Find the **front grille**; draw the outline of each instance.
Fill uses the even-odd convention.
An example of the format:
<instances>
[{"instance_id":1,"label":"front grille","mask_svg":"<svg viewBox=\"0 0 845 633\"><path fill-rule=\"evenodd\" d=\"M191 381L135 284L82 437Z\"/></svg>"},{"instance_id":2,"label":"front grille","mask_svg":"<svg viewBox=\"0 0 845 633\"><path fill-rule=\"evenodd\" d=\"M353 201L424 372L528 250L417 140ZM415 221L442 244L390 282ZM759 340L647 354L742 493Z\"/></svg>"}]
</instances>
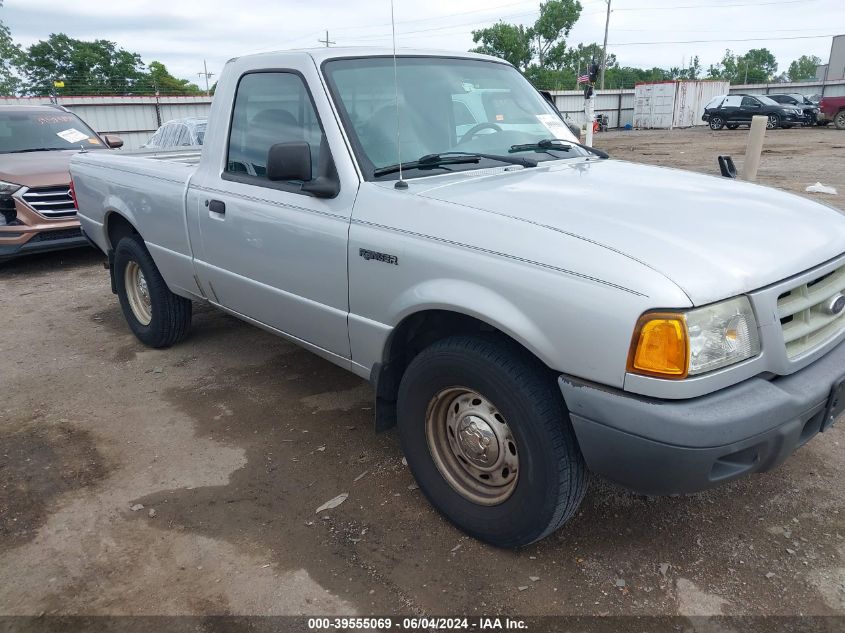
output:
<instances>
[{"instance_id":1,"label":"front grille","mask_svg":"<svg viewBox=\"0 0 845 633\"><path fill-rule=\"evenodd\" d=\"M37 188L30 189L21 195L23 200L31 207L40 214L46 217L51 218L71 217L76 215L76 209L68 187L66 186L59 187Z\"/></svg>"},{"instance_id":2,"label":"front grille","mask_svg":"<svg viewBox=\"0 0 845 633\"><path fill-rule=\"evenodd\" d=\"M845 309L836 313L830 307L835 298L845 292L845 265L833 271L792 289L780 295L777 304L786 349L787 357L791 360L819 348L845 330Z\"/></svg>"},{"instance_id":3,"label":"front grille","mask_svg":"<svg viewBox=\"0 0 845 633\"><path fill-rule=\"evenodd\" d=\"M32 242L55 241L53 240L67 239L81 237L82 233L80 228L74 228L72 229L68 229L52 231L46 231L39 233L30 240Z\"/></svg>"}]
</instances>

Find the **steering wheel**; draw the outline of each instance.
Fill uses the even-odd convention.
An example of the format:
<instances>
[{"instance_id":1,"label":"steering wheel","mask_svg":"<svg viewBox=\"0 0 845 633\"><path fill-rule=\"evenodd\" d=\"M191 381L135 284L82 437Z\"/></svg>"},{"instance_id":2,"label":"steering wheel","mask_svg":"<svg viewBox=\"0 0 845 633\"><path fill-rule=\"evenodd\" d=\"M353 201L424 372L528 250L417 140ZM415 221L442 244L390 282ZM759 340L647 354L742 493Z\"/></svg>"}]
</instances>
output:
<instances>
[{"instance_id":1,"label":"steering wheel","mask_svg":"<svg viewBox=\"0 0 845 633\"><path fill-rule=\"evenodd\" d=\"M462 144L470 140L479 132L485 129L492 129L498 132L503 132L502 128L497 124L493 122L482 122L474 126L465 133L458 142L458 144Z\"/></svg>"}]
</instances>

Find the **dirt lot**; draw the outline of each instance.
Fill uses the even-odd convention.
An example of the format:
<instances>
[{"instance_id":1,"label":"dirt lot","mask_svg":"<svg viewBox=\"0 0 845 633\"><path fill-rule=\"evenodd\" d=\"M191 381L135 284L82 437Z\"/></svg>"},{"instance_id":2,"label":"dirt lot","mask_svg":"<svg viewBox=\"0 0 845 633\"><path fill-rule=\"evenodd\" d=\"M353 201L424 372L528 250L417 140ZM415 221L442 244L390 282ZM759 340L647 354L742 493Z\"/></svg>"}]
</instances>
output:
<instances>
[{"instance_id":1,"label":"dirt lot","mask_svg":"<svg viewBox=\"0 0 845 633\"><path fill-rule=\"evenodd\" d=\"M253 614L346 613L523 614L820 615L845 613L845 470L845 423L816 439L776 471L748 478L714 491L687 497L647 499L595 478L579 515L566 527L541 543L516 552L495 550L465 537L429 508L404 465L396 433L373 435L370 389L366 383L292 345L216 311L198 306L189 340L166 352L146 349L128 332L97 253L86 250L23 259L0 268L0 320L4 324L0 381L0 614ZM845 134L828 129L770 132L760 180L798 192L817 180L836 186L842 195L824 198L845 209ZM598 136L597 144L621 158L716 173L716 154L742 155L745 132L615 132ZM350 496L341 506L317 517L315 508L344 491Z\"/></svg>"}]
</instances>

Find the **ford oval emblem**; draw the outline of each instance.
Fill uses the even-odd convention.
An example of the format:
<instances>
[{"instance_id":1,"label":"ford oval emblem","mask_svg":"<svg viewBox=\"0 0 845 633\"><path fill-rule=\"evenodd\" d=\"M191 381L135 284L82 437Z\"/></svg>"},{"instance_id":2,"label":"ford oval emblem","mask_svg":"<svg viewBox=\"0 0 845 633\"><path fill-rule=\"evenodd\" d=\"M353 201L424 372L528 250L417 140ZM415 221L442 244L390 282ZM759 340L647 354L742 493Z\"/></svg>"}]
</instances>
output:
<instances>
[{"instance_id":1,"label":"ford oval emblem","mask_svg":"<svg viewBox=\"0 0 845 633\"><path fill-rule=\"evenodd\" d=\"M841 293L831 298L828 304L827 309L828 313L835 316L842 314L845 309L845 297Z\"/></svg>"}]
</instances>

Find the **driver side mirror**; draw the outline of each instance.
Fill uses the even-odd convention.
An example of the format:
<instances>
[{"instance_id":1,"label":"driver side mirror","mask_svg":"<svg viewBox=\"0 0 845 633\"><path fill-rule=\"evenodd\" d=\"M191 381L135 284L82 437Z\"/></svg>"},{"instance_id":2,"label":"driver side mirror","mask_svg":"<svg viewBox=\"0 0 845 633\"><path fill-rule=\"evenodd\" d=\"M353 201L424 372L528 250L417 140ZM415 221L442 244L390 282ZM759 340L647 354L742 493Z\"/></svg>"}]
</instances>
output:
<instances>
[{"instance_id":1,"label":"driver side mirror","mask_svg":"<svg viewBox=\"0 0 845 633\"><path fill-rule=\"evenodd\" d=\"M548 103L557 109L554 97L549 91L545 90L540 90L539 92Z\"/></svg>"},{"instance_id":2,"label":"driver side mirror","mask_svg":"<svg viewBox=\"0 0 845 633\"><path fill-rule=\"evenodd\" d=\"M124 144L124 142L119 136L111 134L103 134L102 138L107 147L114 149L121 148Z\"/></svg>"}]
</instances>

